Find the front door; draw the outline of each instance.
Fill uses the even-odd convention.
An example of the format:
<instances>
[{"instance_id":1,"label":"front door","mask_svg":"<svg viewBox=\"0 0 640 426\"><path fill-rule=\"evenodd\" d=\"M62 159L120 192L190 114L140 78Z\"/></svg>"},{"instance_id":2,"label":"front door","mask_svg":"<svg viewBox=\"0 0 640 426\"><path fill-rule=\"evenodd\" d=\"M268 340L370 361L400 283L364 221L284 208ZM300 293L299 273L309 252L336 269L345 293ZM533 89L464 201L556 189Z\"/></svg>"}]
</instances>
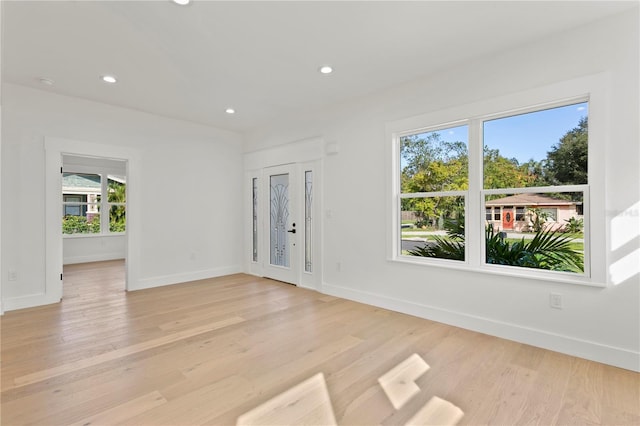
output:
<instances>
[{"instance_id":1,"label":"front door","mask_svg":"<svg viewBox=\"0 0 640 426\"><path fill-rule=\"evenodd\" d=\"M506 230L511 230L513 229L514 219L514 215L513 208L509 207L507 208L503 208L502 221L503 229Z\"/></svg>"},{"instance_id":2,"label":"front door","mask_svg":"<svg viewBox=\"0 0 640 426\"><path fill-rule=\"evenodd\" d=\"M267 204L268 210L265 214L264 225L267 232L264 233L266 246L263 251L266 255L264 262L264 276L293 284L298 284L298 265L296 245L300 234L300 226L297 222L296 215L296 177L294 165L285 165L265 169L266 175L265 183L266 187L263 193L268 194L269 200Z\"/></svg>"}]
</instances>

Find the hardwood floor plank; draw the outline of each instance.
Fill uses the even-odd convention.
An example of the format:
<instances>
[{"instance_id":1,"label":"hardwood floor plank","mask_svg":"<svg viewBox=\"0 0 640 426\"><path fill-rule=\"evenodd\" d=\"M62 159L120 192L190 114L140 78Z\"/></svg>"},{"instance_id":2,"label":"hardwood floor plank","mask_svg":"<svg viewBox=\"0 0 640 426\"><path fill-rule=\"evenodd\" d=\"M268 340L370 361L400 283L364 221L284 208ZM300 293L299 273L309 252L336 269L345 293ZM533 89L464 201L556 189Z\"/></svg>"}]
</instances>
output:
<instances>
[{"instance_id":1,"label":"hardwood floor plank","mask_svg":"<svg viewBox=\"0 0 640 426\"><path fill-rule=\"evenodd\" d=\"M179 371L168 369L165 364L162 369L138 363L108 370L84 378L41 388L37 391L17 393L3 398L3 404L7 415L2 418L2 424L17 425L33 423L38 424L68 424L97 414L135 398L147 394L168 383L177 382L185 378ZM23 391L27 388L20 388L15 391Z\"/></svg>"},{"instance_id":2,"label":"hardwood floor plank","mask_svg":"<svg viewBox=\"0 0 640 426\"><path fill-rule=\"evenodd\" d=\"M27 385L81 369L93 366L115 359L124 357L153 348L219 329L231 325L237 324L245 320L240 317L232 317L211 324L186 331L177 332L169 335L104 353L99 355L79 360L15 378L13 386L18 387Z\"/></svg>"},{"instance_id":3,"label":"hardwood floor plank","mask_svg":"<svg viewBox=\"0 0 640 426\"><path fill-rule=\"evenodd\" d=\"M127 422L131 418L164 404L168 401L157 391L154 391L137 398L92 416L73 423L72 426L107 425L114 425Z\"/></svg>"},{"instance_id":4,"label":"hardwood floor plank","mask_svg":"<svg viewBox=\"0 0 640 426\"><path fill-rule=\"evenodd\" d=\"M575 358L572 363L572 368L558 419L558 422L562 424L582 424L587 425L602 424L604 391L603 382L603 365Z\"/></svg>"},{"instance_id":5,"label":"hardwood floor plank","mask_svg":"<svg viewBox=\"0 0 640 426\"><path fill-rule=\"evenodd\" d=\"M640 425L640 374L628 371L299 288L266 279L240 274L127 293L124 289L124 269L121 260L68 266L64 270L64 298L60 304L9 312L0 319L1 347L1 424L10 425L126 424L131 425L232 425L246 413L322 373L329 402L306 406L307 396L297 405L267 411L274 416L294 416L293 422L320 417L329 403L338 425L402 425L412 421L422 423L440 415L456 414L438 419L459 424L578 425ZM396 409L377 380L410 357L420 357L431 367L416 378L414 390Z\"/></svg>"},{"instance_id":6,"label":"hardwood floor plank","mask_svg":"<svg viewBox=\"0 0 640 426\"><path fill-rule=\"evenodd\" d=\"M336 422L323 374L319 373L244 414L238 417L237 426L298 424L309 425L336 425Z\"/></svg>"}]
</instances>

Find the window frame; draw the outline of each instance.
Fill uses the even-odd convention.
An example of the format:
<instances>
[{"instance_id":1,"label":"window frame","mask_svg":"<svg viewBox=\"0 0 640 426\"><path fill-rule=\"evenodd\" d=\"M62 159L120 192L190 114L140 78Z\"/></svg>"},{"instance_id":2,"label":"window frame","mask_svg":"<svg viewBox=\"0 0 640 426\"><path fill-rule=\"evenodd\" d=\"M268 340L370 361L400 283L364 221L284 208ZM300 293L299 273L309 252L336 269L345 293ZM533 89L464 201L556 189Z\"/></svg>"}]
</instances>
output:
<instances>
[{"instance_id":1,"label":"window frame","mask_svg":"<svg viewBox=\"0 0 640 426\"><path fill-rule=\"evenodd\" d=\"M70 215L73 216L85 216L88 209L88 201L84 200L82 194L63 194L63 217ZM69 213L67 209L74 208L80 209L78 213ZM79 200L71 200L68 198L79 198Z\"/></svg>"},{"instance_id":2,"label":"window frame","mask_svg":"<svg viewBox=\"0 0 640 426\"><path fill-rule=\"evenodd\" d=\"M606 214L604 207L604 167L595 160L603 156L608 120L608 111L606 107L606 75L598 74L473 103L445 109L387 123L386 132L391 161L387 163L389 199L387 242L387 261L434 267L441 267L537 280L602 287L606 285L609 279L606 269L606 230L604 226L593 227L592 223L604 223ZM588 184L557 187L516 188L516 193L535 192L551 192L563 188L568 192L584 192L584 274L570 273L486 264L484 228L486 214L485 193L514 193L514 188L485 190L483 179L483 122L495 119L579 103L585 101L589 103ZM456 261L452 264L445 260L401 255L400 200L400 138L407 135L464 124L469 124L469 189L466 197L465 234L466 257L464 262Z\"/></svg>"},{"instance_id":3,"label":"window frame","mask_svg":"<svg viewBox=\"0 0 640 426\"><path fill-rule=\"evenodd\" d=\"M100 216L100 232L94 233L78 233L68 234L62 233L63 239L109 237L122 236L126 235L126 224L124 232L112 232L110 229L110 210L112 206L121 206L125 208L125 218L127 213L128 187L125 175L125 203L108 201L108 184L111 176L121 176L116 173L98 168L73 165L73 167L65 167L63 173L80 174L92 174L100 176L101 187L99 198L96 202L68 203L64 200L65 195L69 195L62 192L62 187L60 192L61 196L63 212L67 204L96 205ZM100 214L104 211L107 214Z\"/></svg>"},{"instance_id":4,"label":"window frame","mask_svg":"<svg viewBox=\"0 0 640 426\"><path fill-rule=\"evenodd\" d=\"M118 176L114 174L104 173L102 176L106 182L106 186L103 186L101 191L99 204L106 213L106 221L105 225L107 230L106 235L124 235L126 232L127 220L126 222L127 206L127 183L126 176ZM111 211L112 207L124 207L125 227L125 231L119 232L111 231ZM125 185L125 201L121 202L109 201L109 185L110 181ZM124 177L124 182L119 182L115 178L118 177ZM101 216L101 222L102 220L102 214Z\"/></svg>"},{"instance_id":5,"label":"window frame","mask_svg":"<svg viewBox=\"0 0 640 426\"><path fill-rule=\"evenodd\" d=\"M464 197L464 208L466 213L469 207L468 203L469 187L465 190L431 191L427 192L407 193L402 193L400 174L398 176L397 180L398 202L398 217L401 216L401 199L420 198L451 197ZM418 134L436 132L462 126L469 126L469 120L465 119L433 126L410 130L398 133L396 137L398 139L394 143L397 147L397 162L396 166L399 174L401 172L401 157L400 153L401 139L404 137ZM469 250L468 245L465 244L465 260L455 260L440 258L430 258L429 260L438 262L458 264L463 263L468 263ZM398 234L397 232L398 256L407 257L401 254L402 248L402 243L401 220L397 224ZM468 240L469 233L468 226L469 220L465 214L465 242Z\"/></svg>"}]
</instances>

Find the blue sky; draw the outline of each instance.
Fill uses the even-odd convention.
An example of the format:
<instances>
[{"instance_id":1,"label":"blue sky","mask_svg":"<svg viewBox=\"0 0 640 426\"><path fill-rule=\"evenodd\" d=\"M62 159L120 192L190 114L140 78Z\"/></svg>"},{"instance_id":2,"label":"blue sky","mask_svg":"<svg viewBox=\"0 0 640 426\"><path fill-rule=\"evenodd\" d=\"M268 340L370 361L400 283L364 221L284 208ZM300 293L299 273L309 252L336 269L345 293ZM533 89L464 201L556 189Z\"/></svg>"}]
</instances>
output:
<instances>
[{"instance_id":1,"label":"blue sky","mask_svg":"<svg viewBox=\"0 0 640 426\"><path fill-rule=\"evenodd\" d=\"M508 158L516 158L521 164L533 159L537 161L545 159L547 154L566 132L576 127L582 117L588 116L588 102L576 104L488 121L484 125L484 144L493 149L499 149L501 156ZM468 145L468 126L460 126L436 131L438 132L442 141L462 141Z\"/></svg>"},{"instance_id":2,"label":"blue sky","mask_svg":"<svg viewBox=\"0 0 640 426\"><path fill-rule=\"evenodd\" d=\"M576 127L581 118L588 116L588 105L587 102L525 114L485 122L484 129L484 144L493 149L499 149L501 155L507 158L517 158L521 164L531 159L538 161L546 158L546 155L566 132Z\"/></svg>"}]
</instances>

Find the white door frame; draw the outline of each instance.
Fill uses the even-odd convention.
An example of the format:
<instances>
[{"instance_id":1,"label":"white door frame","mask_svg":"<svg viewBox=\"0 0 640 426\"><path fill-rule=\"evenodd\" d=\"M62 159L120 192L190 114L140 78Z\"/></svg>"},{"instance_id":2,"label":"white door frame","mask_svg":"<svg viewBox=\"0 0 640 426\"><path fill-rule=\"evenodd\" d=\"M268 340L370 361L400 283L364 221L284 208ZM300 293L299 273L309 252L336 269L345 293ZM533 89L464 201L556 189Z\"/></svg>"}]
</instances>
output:
<instances>
[{"instance_id":1,"label":"white door frame","mask_svg":"<svg viewBox=\"0 0 640 426\"><path fill-rule=\"evenodd\" d=\"M266 169L273 166L294 163L298 171L297 176L298 183L297 196L297 238L296 251L298 270L298 277L296 281L298 286L321 291L322 282L322 168L325 146L323 138L314 138L245 154L245 220L244 269L246 273L259 276L265 276L263 265L270 260L266 257L270 254L263 249L265 240L268 236L264 230L264 214L259 215L257 234L259 252L256 262L253 258L253 178L257 179L259 188L257 202L258 211L262 212L265 204L269 203L269 195L264 193L264 181L267 177ZM312 238L313 267L311 271L305 271L305 260L303 224L304 218L304 171L313 171L313 217Z\"/></svg>"},{"instance_id":2,"label":"white door frame","mask_svg":"<svg viewBox=\"0 0 640 426\"><path fill-rule=\"evenodd\" d=\"M138 270L140 246L139 241L139 209L136 203L139 199L138 188L138 156L137 151L129 148L110 145L105 145L58 138L45 137L45 155L46 159L45 172L46 183L45 188L45 223L46 245L45 290L43 295L37 295L39 299L29 302L31 306L59 302L63 294L63 287L61 278L63 261L63 239L61 231L62 215L62 195L61 191L62 183L61 171L63 154L90 157L99 157L112 159L123 160L127 162L127 216L125 282L126 289L135 288L135 284L138 280Z\"/></svg>"}]
</instances>

